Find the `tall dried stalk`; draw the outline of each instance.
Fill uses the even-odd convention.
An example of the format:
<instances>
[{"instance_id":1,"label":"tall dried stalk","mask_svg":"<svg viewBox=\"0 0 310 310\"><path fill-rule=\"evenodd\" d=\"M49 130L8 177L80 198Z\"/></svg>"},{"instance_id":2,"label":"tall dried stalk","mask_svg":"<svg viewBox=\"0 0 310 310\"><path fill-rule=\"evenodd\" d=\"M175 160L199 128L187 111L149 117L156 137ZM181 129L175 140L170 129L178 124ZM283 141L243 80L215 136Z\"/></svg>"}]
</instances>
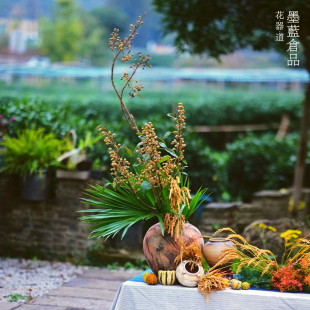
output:
<instances>
[{"instance_id":1,"label":"tall dried stalk","mask_svg":"<svg viewBox=\"0 0 310 310\"><path fill-rule=\"evenodd\" d=\"M124 82L123 88L119 91L116 86L114 80L114 70L116 61L120 59L123 63L131 60L133 56L131 53L131 47L133 43L134 38L138 34L137 30L143 23L143 19L146 14L142 14L139 18L135 25L130 25L129 37L122 40L121 39L118 34L119 30L115 28L113 32L112 32L109 44L113 54L113 57L111 71L111 79L112 85L120 101L122 112L127 122L132 129L133 129L139 134L139 130L132 114L130 113L123 100L123 95L126 88L130 88L131 90L129 94L131 98L137 95L140 96L139 91L144 87L137 82L139 81L132 79L140 66L143 70L146 65L150 67L152 66L147 62L151 59L150 55L143 56L141 53L138 53L139 60L135 59L133 64L129 66L132 70L132 73L129 75L126 71L121 78ZM132 82L136 83L138 85L132 85Z\"/></svg>"}]
</instances>

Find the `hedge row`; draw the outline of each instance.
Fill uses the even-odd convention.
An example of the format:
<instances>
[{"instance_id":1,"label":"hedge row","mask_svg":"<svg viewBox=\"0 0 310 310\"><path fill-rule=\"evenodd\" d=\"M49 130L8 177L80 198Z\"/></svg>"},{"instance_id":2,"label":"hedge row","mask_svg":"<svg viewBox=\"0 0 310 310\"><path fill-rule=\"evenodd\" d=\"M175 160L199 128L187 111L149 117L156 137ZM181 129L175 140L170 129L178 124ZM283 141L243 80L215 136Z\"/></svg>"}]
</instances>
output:
<instances>
[{"instance_id":1,"label":"hedge row","mask_svg":"<svg viewBox=\"0 0 310 310\"><path fill-rule=\"evenodd\" d=\"M143 98L125 99L132 114L138 119L143 119L147 116L156 115L164 115L171 112L173 106L180 102L184 104L186 110L187 122L192 125L218 125L251 124L279 122L284 113L289 114L294 125L301 115L301 107L303 99L303 93L267 91L252 92L240 90L233 90L229 89L222 91L209 89L203 90L196 88L186 88L169 93L167 90L145 90L142 92ZM29 97L38 99L27 100L23 97L20 98L15 92L10 92L15 95L0 98L0 109L5 106L11 101L16 105L21 101L34 101L38 102L37 110L40 110L40 101L44 108L52 112L55 106L64 110L68 110L74 114L82 116L87 120L119 121L122 117L118 101L114 92L106 91L102 94L102 97L92 96L87 92L83 95L77 90L76 95L72 91L65 95L59 95L59 88L58 91L51 88L49 97L45 92L38 96L33 91L29 93ZM47 100L42 100L42 98L50 98ZM60 98L68 98L63 100Z\"/></svg>"},{"instance_id":2,"label":"hedge row","mask_svg":"<svg viewBox=\"0 0 310 310\"><path fill-rule=\"evenodd\" d=\"M238 139L228 146L226 152L220 152L208 147L208 140L200 135L187 131L185 139L187 145L186 156L189 166L189 172L193 192L201 186L208 187L214 199L230 200L239 198L248 201L253 193L264 188L269 189L275 189L292 186L294 166L297 150L297 136L293 134L282 141L276 141L273 134L253 135ZM0 114L8 118L14 117L14 121L9 124L9 135L15 135L18 130L33 126L45 128L46 132L53 132L61 139L71 128L75 129L79 137L85 137L87 130L97 134L96 128L99 123L116 133L116 138L119 142L133 149L138 142L135 134L124 121L117 102L111 101L78 102L74 101L63 102L54 100L32 99L12 97L1 97L0 102ZM187 121L189 125L205 124L212 125L228 124L255 123L279 121L284 112L288 112L296 123L296 127L300 114L301 97L295 96L274 96L269 94L258 98L248 93L238 96L222 97L218 94L205 99L205 103L201 101L185 103ZM173 130L174 122L165 115L172 110L172 101L155 96L146 103L142 99L133 101L129 105L130 111L135 115L138 125L152 120L158 134L161 138L167 130ZM90 151L89 155L92 160L99 159L102 165L109 167L110 162L106 147L100 140Z\"/></svg>"}]
</instances>

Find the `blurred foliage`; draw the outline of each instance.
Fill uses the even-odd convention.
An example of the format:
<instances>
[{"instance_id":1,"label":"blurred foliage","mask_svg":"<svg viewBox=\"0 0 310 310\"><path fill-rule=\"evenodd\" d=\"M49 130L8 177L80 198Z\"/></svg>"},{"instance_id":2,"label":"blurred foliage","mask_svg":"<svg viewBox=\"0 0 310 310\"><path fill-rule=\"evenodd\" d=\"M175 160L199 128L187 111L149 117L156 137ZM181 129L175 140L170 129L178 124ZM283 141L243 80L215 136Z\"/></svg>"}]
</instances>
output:
<instances>
[{"instance_id":1,"label":"blurred foliage","mask_svg":"<svg viewBox=\"0 0 310 310\"><path fill-rule=\"evenodd\" d=\"M56 0L52 16L49 18L45 17L40 20L40 53L45 56L49 57L53 62L62 62L81 61L96 66L102 66L106 64L109 58L109 48L108 43L111 32L116 28L120 30L120 36L124 37L128 36L129 30L128 23L133 23L141 13L148 12L145 25L137 38L137 46L144 47L148 41L157 42L161 39L161 31L158 23L159 19L159 14L151 11L151 0L136 0L136 7L129 3L127 4L122 1L115 1L106 3L91 10L85 10L76 0ZM166 64L170 66L173 60L173 56L169 57L158 57L157 66L161 60L161 66Z\"/></svg>"},{"instance_id":2,"label":"blurred foliage","mask_svg":"<svg viewBox=\"0 0 310 310\"><path fill-rule=\"evenodd\" d=\"M111 270L123 268L127 270L132 269L144 270L149 268L146 261L144 257L142 258L135 258L135 255L131 255L133 254L122 248L124 254L119 254L120 246L118 245L116 251L115 247L111 246L111 240L107 240L103 242L103 238L102 240L91 244L88 248L86 255L83 257L76 257L68 258L71 262L77 265L95 266L100 267L105 267Z\"/></svg>"},{"instance_id":3,"label":"blurred foliage","mask_svg":"<svg viewBox=\"0 0 310 310\"><path fill-rule=\"evenodd\" d=\"M100 66L104 65L107 60L107 54L108 48L106 45L108 38L109 33L106 28L101 26L97 18L88 12L81 9L79 9L78 14L79 14L79 18L83 25L83 37L80 46L79 57L88 62L92 65L96 66Z\"/></svg>"},{"instance_id":4,"label":"blurred foliage","mask_svg":"<svg viewBox=\"0 0 310 310\"><path fill-rule=\"evenodd\" d=\"M199 134L188 130L185 137L186 145L186 156L192 192L196 191L200 186L207 187L213 200L226 200L243 199L247 202L255 191L265 189L276 189L292 186L294 167L297 151L297 134L292 134L281 141L277 141L274 134L234 134L232 142L225 152L221 151L225 142L220 134ZM187 129L192 125L248 124L280 122L282 113L288 113L291 118L291 131L298 131L298 123L300 116L300 107L302 103L302 94L298 94L289 92L277 93L267 91L254 93L238 90L225 90L225 93L215 90L210 90L203 92L198 88L187 89L183 87L173 95L161 90L144 91L144 98L129 101L128 108L135 117L139 126L151 120L159 137L163 136L168 130L172 130L174 123L165 115L172 111L178 99L182 97L187 117ZM69 129L76 129L78 138L84 138L87 131L92 132L93 136L97 133L96 127L101 124L116 134L116 140L133 150L137 142L137 137L125 122L112 92L106 91L104 99L99 99L102 92L95 96L95 92L90 92L82 95L78 88L70 94L69 87L64 100L59 99L60 95L52 87L38 91L36 97L32 91L21 91L20 93L27 93L29 97L22 97L11 91L12 96L0 97L0 114L8 118L15 117L13 121L8 128L8 134L12 137L16 136L17 131L29 127L44 128L46 133L52 132L59 138L64 138ZM107 149L104 144L99 141L90 150L88 154L91 160L96 161L106 168L110 168L110 159ZM306 182L310 173L309 168L306 173Z\"/></svg>"},{"instance_id":5,"label":"blurred foliage","mask_svg":"<svg viewBox=\"0 0 310 310\"><path fill-rule=\"evenodd\" d=\"M243 201L247 202L251 201L252 194L258 190L267 189L277 189L291 187L293 178L298 146L298 134L293 134L289 135L282 140L275 139L274 135L269 134L265 134L259 137L252 134L244 138L235 141L227 147L228 159L226 165L227 181L227 191L234 197L238 197ZM310 182L309 176L310 172L310 150L306 160L306 168L305 187L310 187Z\"/></svg>"},{"instance_id":6,"label":"blurred foliage","mask_svg":"<svg viewBox=\"0 0 310 310\"><path fill-rule=\"evenodd\" d=\"M242 281L243 282L248 282L250 285L256 289L262 288L263 289L269 290L273 288L272 286L271 279L271 275L265 273L263 276L261 271L245 266L243 266L238 274L238 279ZM232 266L232 269L233 273L236 273L238 267L240 263L240 262L237 258Z\"/></svg>"},{"instance_id":7,"label":"blurred foliage","mask_svg":"<svg viewBox=\"0 0 310 310\"><path fill-rule=\"evenodd\" d=\"M141 27L139 31L139 35L135 40L135 46L144 47L148 41L153 41L158 42L162 38L163 32L160 21L160 14L156 13L152 4L152 0L133 0L129 1L119 0L106 0L106 4L111 7L114 7L118 12L122 12L122 14L126 15L132 24L137 20L139 15L146 13L143 22L144 22L143 27Z\"/></svg>"},{"instance_id":8,"label":"blurred foliage","mask_svg":"<svg viewBox=\"0 0 310 310\"><path fill-rule=\"evenodd\" d=\"M299 25L300 29L304 29L299 38L301 43L304 47L306 58L310 57L309 41L310 29L310 22L309 15L310 5L309 1L301 0L274 0L270 1L260 0L255 1L249 0L219 1L202 1L190 0L186 1L164 0L153 0L156 11L162 14L162 22L166 33L172 33L176 34L174 44L181 52L188 51L194 54L198 54L207 53L208 55L217 59L222 55L227 55L239 49L251 46L255 50L261 50L274 49L284 54L287 53L287 41L275 41L276 32L275 28L276 14L279 10L283 12L283 20L285 20L289 11L297 11L300 17Z\"/></svg>"},{"instance_id":9,"label":"blurred foliage","mask_svg":"<svg viewBox=\"0 0 310 310\"><path fill-rule=\"evenodd\" d=\"M5 296L4 297L8 299L8 302L18 302L22 300L26 300L28 299L27 297L17 293L10 293L9 295Z\"/></svg>"},{"instance_id":10,"label":"blurred foliage","mask_svg":"<svg viewBox=\"0 0 310 310\"><path fill-rule=\"evenodd\" d=\"M83 10L74 0L57 0L55 5L52 19L44 18L40 21L41 37L40 51L42 55L46 55L53 61L62 61L67 62L79 60L85 60L89 63L96 66L103 66L107 60L107 55L109 50L108 43L108 37L115 27L121 30L121 35L125 37L125 25L129 24L128 18L125 14L113 7L107 6L103 6L90 11Z\"/></svg>"},{"instance_id":11,"label":"blurred foliage","mask_svg":"<svg viewBox=\"0 0 310 310\"><path fill-rule=\"evenodd\" d=\"M95 9L90 12L93 17L97 20L99 28L106 29L109 36L112 32L113 32L115 28L119 29L119 33L121 37L125 37L127 35L128 37L129 28L129 24L133 22L134 21L130 21L128 16L121 11L111 6L103 6ZM108 39L105 43L106 44L108 43Z\"/></svg>"},{"instance_id":12,"label":"blurred foliage","mask_svg":"<svg viewBox=\"0 0 310 310\"><path fill-rule=\"evenodd\" d=\"M53 61L66 61L68 62L74 60L79 55L81 42L83 37L83 23L79 20L77 12L77 6L73 0L57 0L54 15L54 20L43 19L41 22L42 31L41 54L46 55Z\"/></svg>"},{"instance_id":13,"label":"blurred foliage","mask_svg":"<svg viewBox=\"0 0 310 310\"><path fill-rule=\"evenodd\" d=\"M44 128L37 129L33 127L24 131L17 130L17 138L12 138L7 135L4 136L4 141L0 143L0 145L5 147L6 149L3 154L5 157L5 162L3 170L12 173L21 175L23 178L34 173L39 169L42 174L42 169L46 169L53 166L59 166L57 159L60 155L63 148L63 141L56 139L53 133L44 134Z\"/></svg>"}]
</instances>

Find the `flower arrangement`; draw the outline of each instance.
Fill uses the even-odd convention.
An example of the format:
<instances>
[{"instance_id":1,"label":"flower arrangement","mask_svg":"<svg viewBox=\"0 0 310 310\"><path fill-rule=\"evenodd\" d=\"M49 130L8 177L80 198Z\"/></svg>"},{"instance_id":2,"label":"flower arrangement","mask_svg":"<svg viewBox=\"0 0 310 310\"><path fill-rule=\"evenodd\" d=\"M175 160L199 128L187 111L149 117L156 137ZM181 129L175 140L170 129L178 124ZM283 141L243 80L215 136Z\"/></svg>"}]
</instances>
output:
<instances>
[{"instance_id":1,"label":"flower arrangement","mask_svg":"<svg viewBox=\"0 0 310 310\"><path fill-rule=\"evenodd\" d=\"M139 68L145 69L147 67L151 68L150 62L150 55L143 56L140 52L129 67L133 73L124 72L121 78L124 84L120 90L116 87L114 79L114 68L118 59L123 63L132 61L131 47L135 38L138 34L137 30L143 23L143 14L134 25L130 25L129 36L123 40L119 37L117 28L112 32L109 44L113 55L111 74L112 85L120 102L122 112L127 123L136 133L139 140L134 151L117 142L117 136L102 125L97 127L104 138L104 141L109 148L110 157L112 162L111 175L113 179L102 186L97 185L85 191L91 198L82 200L86 203L96 206L96 209L79 211L96 213L80 218L85 222L95 224L89 228L93 230L89 237L106 238L114 235L124 228L123 237L130 226L140 220L157 217L161 226L162 234L167 233L178 240L185 223L201 202L201 198L206 191L200 189L193 198L190 194L189 181L184 171L187 164L184 155L185 144L183 134L185 127L185 111L183 105L179 102L177 114L170 113L167 115L175 121L176 130L172 132L167 132L162 138L158 137L151 122L147 123L140 127L136 123L134 118L126 106L123 98L125 90L129 90L129 98L142 97L140 93L144 87L133 77ZM171 149L167 145L166 138L170 135L174 135ZM125 156L125 151L135 162L132 166Z\"/></svg>"},{"instance_id":2,"label":"flower arrangement","mask_svg":"<svg viewBox=\"0 0 310 310\"><path fill-rule=\"evenodd\" d=\"M258 248L249 244L242 236L237 234L231 228L224 228L217 231L215 234L225 231L233 232L226 238L232 241L238 248L228 248L223 251L218 263L210 269L210 271L214 270L223 264L227 263L233 259L237 260L237 266L236 271L237 275L241 271L244 266L247 269L253 270L258 272L260 276L264 276L270 284L270 288L275 288L281 291L292 292L304 291L305 292L310 292L310 241L305 238L294 238L295 242L291 242L293 237L298 237L297 231L288 231L283 234L285 241L285 249L280 265L272 252L268 250Z\"/></svg>"}]
</instances>

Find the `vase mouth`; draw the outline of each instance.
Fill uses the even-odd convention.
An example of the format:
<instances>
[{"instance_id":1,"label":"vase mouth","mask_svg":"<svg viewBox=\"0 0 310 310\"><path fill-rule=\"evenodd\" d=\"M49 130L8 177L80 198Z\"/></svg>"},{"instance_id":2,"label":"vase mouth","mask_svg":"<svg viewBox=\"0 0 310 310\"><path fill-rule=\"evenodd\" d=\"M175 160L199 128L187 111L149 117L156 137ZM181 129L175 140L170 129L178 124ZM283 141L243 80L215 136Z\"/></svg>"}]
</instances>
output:
<instances>
[{"instance_id":1,"label":"vase mouth","mask_svg":"<svg viewBox=\"0 0 310 310\"><path fill-rule=\"evenodd\" d=\"M191 271L191 269L190 264L193 262L189 261L187 262L186 262L184 267L188 273L189 272L192 275L198 274L200 270L199 265L196 263L195 262L193 269L195 270L193 270L194 272ZM194 271L197 270L196 272Z\"/></svg>"},{"instance_id":2,"label":"vase mouth","mask_svg":"<svg viewBox=\"0 0 310 310\"><path fill-rule=\"evenodd\" d=\"M209 241L212 242L224 242L231 241L226 238L210 238Z\"/></svg>"}]
</instances>

